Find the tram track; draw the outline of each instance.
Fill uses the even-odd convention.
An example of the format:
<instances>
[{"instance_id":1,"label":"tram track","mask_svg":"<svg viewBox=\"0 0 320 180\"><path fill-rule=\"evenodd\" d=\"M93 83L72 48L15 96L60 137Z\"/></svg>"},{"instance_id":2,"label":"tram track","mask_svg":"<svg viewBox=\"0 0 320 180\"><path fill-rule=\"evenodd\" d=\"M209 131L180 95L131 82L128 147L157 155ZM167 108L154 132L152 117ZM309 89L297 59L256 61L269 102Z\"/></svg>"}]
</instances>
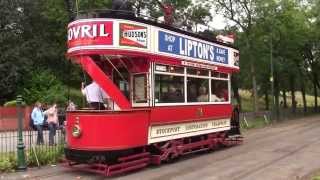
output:
<instances>
[{"instance_id":1,"label":"tram track","mask_svg":"<svg viewBox=\"0 0 320 180\"><path fill-rule=\"evenodd\" d=\"M205 159L208 156L215 154L217 158L210 159L211 163L207 164L203 161L202 165L196 167L196 169L202 169L208 166L212 166L213 167L218 163L230 162L238 156L242 156L246 153L250 153L250 150L257 148L262 149L269 146L273 142L275 138L284 139L292 133L292 129L295 129L295 133L290 137L295 140L295 136L301 136L302 133L306 133L311 132L319 127L314 123L320 123L315 121L320 120L316 117L313 117L316 119L308 120L308 124L304 123L300 123L296 124L297 120L295 120L295 124L291 125L284 130L279 131L275 134L270 135L269 133L267 137L263 132L259 138L254 137L254 132L252 133L253 137L249 137L250 140L246 140L246 137L244 144L237 147L232 147L228 149L221 149L221 151L216 151L215 153L211 153L203 157L197 156L201 159ZM248 171L235 173L236 175L231 179L239 180L244 179L254 173L258 171L274 164L297 153L319 141L320 141L320 138L310 142L305 143L294 150L286 153L279 157L270 161L263 163L252 168ZM170 179L170 177L178 177L184 174L184 172L192 172L195 166L188 166L184 169L180 169L174 172L169 173L158 177L152 180ZM194 155L193 157L187 157L183 158L183 163L186 160L191 159L193 160ZM272 131L273 129L272 127L268 128ZM258 129L259 132L264 129ZM234 151L238 152L235 155ZM273 128L278 128L277 126ZM245 142L248 141L249 143Z\"/></svg>"},{"instance_id":2,"label":"tram track","mask_svg":"<svg viewBox=\"0 0 320 180\"><path fill-rule=\"evenodd\" d=\"M305 153L310 153L320 158L320 152L315 149L320 141L320 137L316 136L320 126L320 117L317 116L306 119L294 120L280 124L264 128L251 130L244 133L245 140L243 145L223 149L204 154L183 156L179 161L169 164L164 164L160 166L152 166L139 171L110 178L111 179L135 180L146 179L154 180L173 179L177 180L182 179L186 180L198 178L199 179L232 179L237 180L256 179L268 169L273 169L281 164L296 158L300 157ZM39 173L30 173L30 176L22 179L52 179L54 180L76 178L87 179L104 179L103 176L91 173L82 172L66 168L58 165L56 170L50 170L46 173L40 170L34 170ZM231 170L225 171L228 166ZM251 161L251 164L245 163L247 161ZM318 167L309 167L315 169ZM307 171L305 174L311 173ZM300 177L304 177L303 173Z\"/></svg>"},{"instance_id":3,"label":"tram track","mask_svg":"<svg viewBox=\"0 0 320 180\"><path fill-rule=\"evenodd\" d=\"M298 148L292 151L287 153L280 157L272 160L271 161L256 167L252 169L248 172L242 174L234 178L234 180L240 180L252 174L276 163L284 159L290 157L288 156L292 156L297 153L300 152L305 149L315 144L315 143L320 141L320 138L317 139L310 143L311 142L306 143L302 145Z\"/></svg>"}]
</instances>

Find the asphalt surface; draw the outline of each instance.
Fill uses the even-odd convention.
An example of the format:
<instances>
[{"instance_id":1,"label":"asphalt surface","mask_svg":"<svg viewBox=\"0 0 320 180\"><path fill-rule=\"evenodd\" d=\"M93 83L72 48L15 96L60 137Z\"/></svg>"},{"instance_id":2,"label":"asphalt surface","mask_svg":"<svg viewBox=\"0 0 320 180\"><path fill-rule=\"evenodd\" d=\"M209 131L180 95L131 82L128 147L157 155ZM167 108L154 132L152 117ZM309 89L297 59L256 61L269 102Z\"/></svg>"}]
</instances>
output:
<instances>
[{"instance_id":1,"label":"asphalt surface","mask_svg":"<svg viewBox=\"0 0 320 180\"><path fill-rule=\"evenodd\" d=\"M109 178L92 173L83 172L67 168L61 165L44 167L40 169L30 169L26 172L7 174L0 175L0 179L42 179L51 180L74 179L101 179L124 180L221 180L282 180L309 179L310 174L320 169L320 116L313 116L307 118L292 120L263 128L250 130L244 133L245 140L243 145L236 146L229 148L211 152L186 156L171 164L164 164L160 166L150 166L141 170L130 173Z\"/></svg>"}]
</instances>

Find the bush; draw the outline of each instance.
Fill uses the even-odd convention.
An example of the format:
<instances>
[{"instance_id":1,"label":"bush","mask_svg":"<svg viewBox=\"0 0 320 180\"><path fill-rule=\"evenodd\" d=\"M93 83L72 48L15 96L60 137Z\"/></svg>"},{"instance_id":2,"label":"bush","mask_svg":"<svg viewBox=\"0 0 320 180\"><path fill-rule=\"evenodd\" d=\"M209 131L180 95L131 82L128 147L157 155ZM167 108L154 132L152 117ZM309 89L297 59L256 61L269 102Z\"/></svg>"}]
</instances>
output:
<instances>
[{"instance_id":1,"label":"bush","mask_svg":"<svg viewBox=\"0 0 320 180\"><path fill-rule=\"evenodd\" d=\"M2 154L0 160L0 172L10 172L14 171L14 168L15 170L17 166L17 162L15 154L13 153L8 154L6 153L7 154Z\"/></svg>"},{"instance_id":2,"label":"bush","mask_svg":"<svg viewBox=\"0 0 320 180\"><path fill-rule=\"evenodd\" d=\"M72 88L70 89L69 90L69 99L73 101L77 106L78 107L82 107L85 103L85 98L82 94L80 90L81 89L76 89Z\"/></svg>"},{"instance_id":3,"label":"bush","mask_svg":"<svg viewBox=\"0 0 320 180\"><path fill-rule=\"evenodd\" d=\"M9 101L5 103L4 102L4 107L15 107L17 104L16 100L13 100ZM23 107L25 105L27 104L24 102L22 102Z\"/></svg>"},{"instance_id":4,"label":"bush","mask_svg":"<svg viewBox=\"0 0 320 180\"><path fill-rule=\"evenodd\" d=\"M64 146L62 145L57 145L56 147L52 147L46 148L48 147L39 146L35 147L33 152L33 149L28 150L27 155L28 158L27 161L28 166L38 166L37 157L40 165L55 164L61 160L64 154Z\"/></svg>"},{"instance_id":5,"label":"bush","mask_svg":"<svg viewBox=\"0 0 320 180\"><path fill-rule=\"evenodd\" d=\"M36 154L40 165L56 164L58 162L63 159L64 153L64 146L65 145L61 144L60 145L47 147L48 146L36 146L33 152L33 149L28 149L26 152L27 165L30 166L38 166L37 160L35 154ZM0 154L0 172L11 172L13 171L17 168L17 164L16 153L2 153L4 154Z\"/></svg>"},{"instance_id":6,"label":"bush","mask_svg":"<svg viewBox=\"0 0 320 180\"><path fill-rule=\"evenodd\" d=\"M27 81L25 86L22 91L22 94L27 103L28 104L32 104L38 101L47 103L52 104L53 102L57 102L59 104L64 104L67 100L66 95L67 91L67 87L63 86L62 82L57 79L53 74L48 71L37 71L39 72L34 72L31 74L31 78Z\"/></svg>"},{"instance_id":7,"label":"bush","mask_svg":"<svg viewBox=\"0 0 320 180\"><path fill-rule=\"evenodd\" d=\"M13 100L9 101L5 103L4 102L4 107L15 107L16 105L16 100Z\"/></svg>"}]
</instances>

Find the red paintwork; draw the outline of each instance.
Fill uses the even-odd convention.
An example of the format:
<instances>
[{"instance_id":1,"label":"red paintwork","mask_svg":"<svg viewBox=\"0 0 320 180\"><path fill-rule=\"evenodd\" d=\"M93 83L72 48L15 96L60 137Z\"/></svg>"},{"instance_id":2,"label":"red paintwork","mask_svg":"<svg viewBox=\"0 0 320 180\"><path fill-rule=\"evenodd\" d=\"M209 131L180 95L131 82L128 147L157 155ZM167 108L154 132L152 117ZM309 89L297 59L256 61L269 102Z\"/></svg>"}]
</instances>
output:
<instances>
[{"instance_id":1,"label":"red paintwork","mask_svg":"<svg viewBox=\"0 0 320 180\"><path fill-rule=\"evenodd\" d=\"M82 56L81 58L80 56L82 66L91 77L93 79L98 83L101 87L115 102L121 109L127 109L131 108L131 107L130 103L113 82L94 62L89 56Z\"/></svg>"},{"instance_id":2,"label":"red paintwork","mask_svg":"<svg viewBox=\"0 0 320 180\"><path fill-rule=\"evenodd\" d=\"M67 140L68 148L74 149L91 150L101 151L104 150L115 150L124 149L146 145L148 136L147 135L149 123L149 110L134 110L132 111L120 111L116 112L112 111L79 111L71 112L67 113L67 123L66 127L67 135ZM82 130L82 135L78 138L72 137L71 133L77 117L79 118L79 125Z\"/></svg>"},{"instance_id":3,"label":"red paintwork","mask_svg":"<svg viewBox=\"0 0 320 180\"><path fill-rule=\"evenodd\" d=\"M113 43L113 21L103 21L101 22L82 22L68 26L68 48L69 48L86 45L112 45ZM86 26L90 28L91 29L87 32L82 32L82 26ZM93 33L93 26L95 26L97 32ZM103 34L107 34L107 36L101 36L101 31ZM100 30L101 26L105 28ZM89 37L88 34L92 36L93 37Z\"/></svg>"},{"instance_id":4,"label":"red paintwork","mask_svg":"<svg viewBox=\"0 0 320 180\"><path fill-rule=\"evenodd\" d=\"M150 164L150 157L151 159L150 153L146 152L144 152L137 154L128 156L121 158L118 159L118 163L113 165L103 164L94 164L86 165L74 163L69 161L69 166L71 166L80 170L97 173L107 176L111 176L122 173L135 170L140 169Z\"/></svg>"},{"instance_id":5,"label":"red paintwork","mask_svg":"<svg viewBox=\"0 0 320 180\"><path fill-rule=\"evenodd\" d=\"M66 55L75 62L82 65L82 67L101 87L115 102L121 109L121 111L105 111L83 110L67 112L66 134L67 148L71 149L87 151L91 153L99 151L109 151L124 150L138 147L142 152L135 152L129 155L118 157L116 164L105 164L111 161L100 162L94 162L97 164L90 164L85 170L101 173L108 176L144 167L151 163L156 164L185 154L212 149L220 144L229 145L240 143L243 139L235 138L233 139L227 136L225 131L208 134L200 135L196 138L192 137L188 137L161 142L152 144L148 144L149 127L155 125L212 120L217 119L231 118L232 112L232 104L212 104L164 106L151 106L148 108L133 108L131 104L119 89L112 81L114 72L113 66L127 69L130 75L134 73L148 73L151 62L178 66L182 66L182 61L187 61L203 65L209 65L214 68L217 67L216 71L226 73L232 73L240 71L238 67L227 67L223 65L216 65L204 60L192 61L167 55L149 53L140 48L140 50L127 48L120 49L112 49L114 44L113 29L114 24L112 20L102 21L97 19L95 22L90 22L71 24L68 27L68 49L73 52ZM120 44L128 46L141 47L136 44L124 39L120 36ZM72 137L72 130L77 125L81 130L81 137ZM94 46L100 49L90 49L88 46L85 51L79 47L86 45L101 45L103 46ZM107 61L102 64L97 65L95 61L102 60ZM112 55L105 59L95 55ZM68 165L78 165L77 162ZM104 27L104 31L99 30ZM155 147L157 151L152 151Z\"/></svg>"},{"instance_id":6,"label":"red paintwork","mask_svg":"<svg viewBox=\"0 0 320 180\"><path fill-rule=\"evenodd\" d=\"M84 112L78 111L67 113L67 133L68 131L67 141L69 148L87 150L110 150L123 149L147 145L148 133L148 129L149 125L177 123L185 122L200 121L224 118L231 118L231 112L232 108L231 105L197 105L193 106L171 107L158 107L147 109L139 109L124 111L82 111ZM79 118L79 123L83 133L80 138L75 138L70 136L77 117ZM199 116L198 108L202 108L203 115Z\"/></svg>"},{"instance_id":7,"label":"red paintwork","mask_svg":"<svg viewBox=\"0 0 320 180\"><path fill-rule=\"evenodd\" d=\"M79 60L78 56L79 57L82 55L92 55L96 54L107 55L115 55L113 54L123 55L131 57L142 57L151 61L166 64L177 65L181 65L181 62L183 59L176 58L157 54L158 55L140 51L126 50L113 50L109 49L107 50L85 50L77 51L67 54L68 57L75 57ZM227 73L239 72L239 69L236 69L228 67L218 65L214 65L218 67L217 71ZM192 62L196 62L196 63L212 65L212 64L207 63L204 61L205 62L190 61Z\"/></svg>"}]
</instances>

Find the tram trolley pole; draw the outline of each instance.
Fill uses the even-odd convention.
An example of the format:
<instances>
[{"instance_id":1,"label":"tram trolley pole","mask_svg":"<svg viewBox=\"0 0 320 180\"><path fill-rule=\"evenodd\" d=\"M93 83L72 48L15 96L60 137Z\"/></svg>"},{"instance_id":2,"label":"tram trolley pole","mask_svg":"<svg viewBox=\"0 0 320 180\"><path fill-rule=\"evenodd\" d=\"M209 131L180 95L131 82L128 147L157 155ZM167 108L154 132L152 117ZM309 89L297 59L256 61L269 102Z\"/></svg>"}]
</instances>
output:
<instances>
[{"instance_id":1,"label":"tram trolley pole","mask_svg":"<svg viewBox=\"0 0 320 180\"><path fill-rule=\"evenodd\" d=\"M24 171L27 169L25 155L25 146L23 140L23 128L22 105L22 96L20 95L18 95L16 100L17 104L18 122L18 135L17 152L17 170L20 171Z\"/></svg>"}]
</instances>

